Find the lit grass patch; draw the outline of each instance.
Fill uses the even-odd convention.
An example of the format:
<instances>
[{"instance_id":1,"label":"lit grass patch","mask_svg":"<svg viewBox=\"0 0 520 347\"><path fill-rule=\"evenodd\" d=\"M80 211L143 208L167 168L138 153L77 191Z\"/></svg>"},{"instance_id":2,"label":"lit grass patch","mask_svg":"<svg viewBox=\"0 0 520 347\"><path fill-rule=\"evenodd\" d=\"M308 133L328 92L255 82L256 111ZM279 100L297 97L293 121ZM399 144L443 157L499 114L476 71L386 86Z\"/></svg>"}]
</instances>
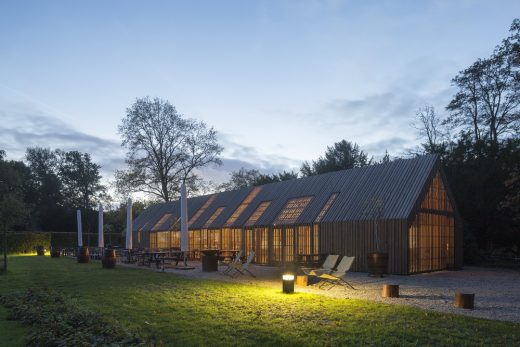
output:
<instances>
[{"instance_id":1,"label":"lit grass patch","mask_svg":"<svg viewBox=\"0 0 520 347\"><path fill-rule=\"evenodd\" d=\"M71 258L12 257L9 281L0 281L0 292L16 291L24 288L44 285L73 297L88 308L100 312L106 319L113 319L150 343L161 345L249 345L257 344L272 345L388 345L393 346L435 345L439 346L458 345L516 345L520 340L520 324L486 320L422 310L404 306L392 305L352 299L336 299L323 296L299 293L282 295L281 287L276 289L251 285L192 279L144 270L117 268L113 270L102 269L100 263L78 264Z\"/></svg>"}]
</instances>

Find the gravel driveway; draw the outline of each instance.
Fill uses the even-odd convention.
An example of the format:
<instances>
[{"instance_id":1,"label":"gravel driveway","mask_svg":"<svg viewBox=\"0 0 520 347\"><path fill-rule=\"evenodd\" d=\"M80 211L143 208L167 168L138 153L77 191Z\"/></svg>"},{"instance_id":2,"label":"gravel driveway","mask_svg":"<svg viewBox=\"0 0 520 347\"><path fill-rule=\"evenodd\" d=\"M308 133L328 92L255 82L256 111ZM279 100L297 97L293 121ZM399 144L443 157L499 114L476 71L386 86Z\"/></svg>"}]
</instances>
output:
<instances>
[{"instance_id":1,"label":"gravel driveway","mask_svg":"<svg viewBox=\"0 0 520 347\"><path fill-rule=\"evenodd\" d=\"M505 321L520 322L520 271L473 267L468 266L460 271L445 271L407 276L388 275L383 278L370 277L365 273L349 272L348 280L357 290L346 289L338 286L330 290L325 290L312 286L303 287L297 286L296 291L312 293L340 298L359 298L387 303L407 305L437 311ZM280 269L275 267L261 266L251 266L250 270L258 277L254 278L242 275L232 278L219 272L208 273L201 271L200 262L189 262L195 270L186 270L166 269L168 273L174 273L192 278L209 279L231 282L238 282L277 288L281 288L281 282ZM471 310L457 308L453 307L453 300L455 291L475 294L475 309ZM400 298L381 298L381 292L383 284L399 284Z\"/></svg>"}]
</instances>

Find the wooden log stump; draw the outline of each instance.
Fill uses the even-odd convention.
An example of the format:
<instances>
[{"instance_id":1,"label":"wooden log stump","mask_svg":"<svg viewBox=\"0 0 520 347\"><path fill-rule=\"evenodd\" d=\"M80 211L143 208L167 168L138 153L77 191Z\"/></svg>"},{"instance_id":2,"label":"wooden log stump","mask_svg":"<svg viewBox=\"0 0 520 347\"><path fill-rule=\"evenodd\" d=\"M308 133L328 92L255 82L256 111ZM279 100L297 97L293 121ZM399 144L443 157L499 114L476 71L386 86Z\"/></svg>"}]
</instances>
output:
<instances>
[{"instance_id":1,"label":"wooden log stump","mask_svg":"<svg viewBox=\"0 0 520 347\"><path fill-rule=\"evenodd\" d=\"M308 286L308 276L306 275L299 275L297 276L296 277L296 285L299 286Z\"/></svg>"},{"instance_id":2,"label":"wooden log stump","mask_svg":"<svg viewBox=\"0 0 520 347\"><path fill-rule=\"evenodd\" d=\"M474 298L475 294L471 294L465 293L457 292L455 293L454 302L454 306L458 308L469 309L474 309Z\"/></svg>"},{"instance_id":3,"label":"wooden log stump","mask_svg":"<svg viewBox=\"0 0 520 347\"><path fill-rule=\"evenodd\" d=\"M382 293L382 297L398 298L399 296L399 285L391 284L385 284L383 287Z\"/></svg>"}]
</instances>

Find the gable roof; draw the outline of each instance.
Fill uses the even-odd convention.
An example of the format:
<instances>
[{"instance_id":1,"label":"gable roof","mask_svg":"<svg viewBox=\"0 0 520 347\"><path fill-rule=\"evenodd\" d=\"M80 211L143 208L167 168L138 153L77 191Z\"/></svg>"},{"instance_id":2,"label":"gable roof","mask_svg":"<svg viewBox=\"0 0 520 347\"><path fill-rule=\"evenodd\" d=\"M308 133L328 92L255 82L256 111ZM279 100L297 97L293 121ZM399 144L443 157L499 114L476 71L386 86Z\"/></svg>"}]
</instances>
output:
<instances>
[{"instance_id":1,"label":"gable roof","mask_svg":"<svg viewBox=\"0 0 520 347\"><path fill-rule=\"evenodd\" d=\"M317 217L332 194L337 193L336 198L322 218L321 223L328 222L371 219L378 213L377 200L383 203L380 219L407 219L411 214L433 171L438 165L438 155L426 155L410 159L400 159L387 163L339 171L264 185L238 217L229 227L241 228L260 204L265 201L271 201L268 207L253 226L264 226L272 224L290 199L301 197L311 197L310 201L304 208L294 224L307 224L314 223ZM189 229L201 229L218 208L224 207L221 212L207 228L222 228L244 200L255 187L249 187L239 190L216 193L212 202L189 227ZM177 222L180 215L180 201L174 201L152 205L133 221L133 229L144 231L178 230L181 224ZM212 195L188 198L188 220L197 212ZM156 225L166 213L172 214L160 225Z\"/></svg>"}]
</instances>

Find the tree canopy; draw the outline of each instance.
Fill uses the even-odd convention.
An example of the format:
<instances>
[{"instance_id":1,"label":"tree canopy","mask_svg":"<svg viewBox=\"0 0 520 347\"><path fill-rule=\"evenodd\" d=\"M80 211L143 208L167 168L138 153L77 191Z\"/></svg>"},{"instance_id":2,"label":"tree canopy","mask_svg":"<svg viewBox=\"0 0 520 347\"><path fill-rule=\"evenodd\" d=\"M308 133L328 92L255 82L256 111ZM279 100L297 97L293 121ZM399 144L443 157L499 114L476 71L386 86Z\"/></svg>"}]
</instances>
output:
<instances>
[{"instance_id":1,"label":"tree canopy","mask_svg":"<svg viewBox=\"0 0 520 347\"><path fill-rule=\"evenodd\" d=\"M181 182L185 181L190 191L196 191L200 188L201 180L195 171L210 164L222 164L219 156L223 149L217 142L217 133L212 127L208 128L205 123L184 117L178 113L175 107L167 101L156 98L152 100L148 97L139 99L129 108L118 129L122 139L122 146L127 149L126 161L128 169L117 171L116 176L117 188L123 194L131 192L142 192L165 201L170 201L179 195Z\"/></svg>"},{"instance_id":2,"label":"tree canopy","mask_svg":"<svg viewBox=\"0 0 520 347\"><path fill-rule=\"evenodd\" d=\"M452 84L457 88L457 92L447 107L450 117L444 122L452 128L471 133L474 141L486 141L496 146L501 138L513 134L518 134L520 127L520 80L519 63L520 21L516 18L510 29L510 35L498 46L490 57L479 59L452 79Z\"/></svg>"},{"instance_id":3,"label":"tree canopy","mask_svg":"<svg viewBox=\"0 0 520 347\"><path fill-rule=\"evenodd\" d=\"M520 123L520 77L519 73L520 59L520 22L517 18L511 26L510 35L499 44L489 58L479 59L458 74L452 81L457 90L454 96L446 108L448 115L443 117L437 114L431 106L420 109L417 113L418 124L417 128L422 139L422 153L436 153L440 155L445 168L446 176L463 220L463 228L465 236L465 261L478 261L480 256L505 249L520 255L520 211L518 204L520 193L520 139L518 135ZM450 137L444 135L455 130L455 134Z\"/></svg>"},{"instance_id":4,"label":"tree canopy","mask_svg":"<svg viewBox=\"0 0 520 347\"><path fill-rule=\"evenodd\" d=\"M258 171L260 170L252 169L246 169L242 167L238 171L234 171L231 173L231 177L229 181L220 185L218 189L227 191L240 189L253 186L258 186L270 183L279 182L293 179L298 178L298 174L292 171L284 171L280 173L274 174L263 174Z\"/></svg>"},{"instance_id":5,"label":"tree canopy","mask_svg":"<svg viewBox=\"0 0 520 347\"><path fill-rule=\"evenodd\" d=\"M344 140L334 143L333 146L328 147L323 157L319 157L316 161L302 163L301 172L303 176L310 176L335 171L366 166L372 163L373 159L368 157L367 153L361 150L357 144Z\"/></svg>"}]
</instances>

